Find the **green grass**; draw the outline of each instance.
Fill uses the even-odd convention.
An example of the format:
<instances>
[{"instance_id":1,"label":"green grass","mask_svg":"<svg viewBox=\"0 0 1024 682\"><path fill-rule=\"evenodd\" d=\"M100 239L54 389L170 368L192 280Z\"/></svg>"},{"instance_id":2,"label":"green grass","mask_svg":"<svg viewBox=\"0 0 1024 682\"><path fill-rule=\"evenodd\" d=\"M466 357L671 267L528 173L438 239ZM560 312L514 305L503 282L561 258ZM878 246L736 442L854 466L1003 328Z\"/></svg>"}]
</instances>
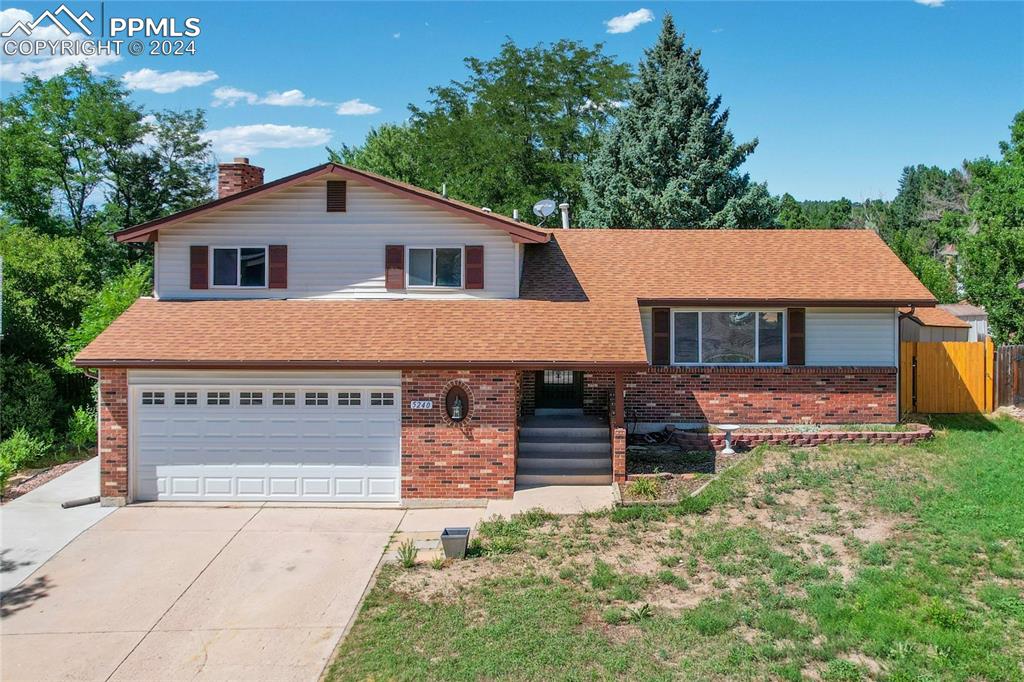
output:
<instances>
[{"instance_id":1,"label":"green grass","mask_svg":"<svg viewBox=\"0 0 1024 682\"><path fill-rule=\"evenodd\" d=\"M401 679L471 680L484 679L800 679L812 674L823 680L1024 680L1024 428L1015 421L963 417L933 420L937 438L913 447L850 445L816 450L760 450L716 479L701 495L671 507L623 507L606 514L556 521L541 513L483 525L478 556L435 574L426 566L406 571L394 567L384 570L328 674L328 680ZM461 581L444 597L422 597L420 577L432 574ZM855 536L858 524L882 517L892 520L892 532L862 541ZM813 557L811 539L822 532L842 541ZM687 600L685 607L658 600L666 594ZM803 517L813 511L819 519L809 531ZM840 560L850 562L847 576L839 573Z\"/></svg>"}]
</instances>

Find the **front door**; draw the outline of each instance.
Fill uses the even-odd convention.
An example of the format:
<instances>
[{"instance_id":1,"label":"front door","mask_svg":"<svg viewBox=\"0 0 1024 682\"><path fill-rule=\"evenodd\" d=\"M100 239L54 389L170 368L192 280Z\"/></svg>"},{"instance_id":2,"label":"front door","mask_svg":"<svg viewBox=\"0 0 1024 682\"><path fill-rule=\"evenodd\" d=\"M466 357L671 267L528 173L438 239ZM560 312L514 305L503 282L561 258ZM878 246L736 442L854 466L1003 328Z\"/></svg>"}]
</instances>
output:
<instances>
[{"instance_id":1,"label":"front door","mask_svg":"<svg viewBox=\"0 0 1024 682\"><path fill-rule=\"evenodd\" d=\"M583 372L560 370L545 370L537 372L536 387L536 408L581 408L583 404Z\"/></svg>"}]
</instances>

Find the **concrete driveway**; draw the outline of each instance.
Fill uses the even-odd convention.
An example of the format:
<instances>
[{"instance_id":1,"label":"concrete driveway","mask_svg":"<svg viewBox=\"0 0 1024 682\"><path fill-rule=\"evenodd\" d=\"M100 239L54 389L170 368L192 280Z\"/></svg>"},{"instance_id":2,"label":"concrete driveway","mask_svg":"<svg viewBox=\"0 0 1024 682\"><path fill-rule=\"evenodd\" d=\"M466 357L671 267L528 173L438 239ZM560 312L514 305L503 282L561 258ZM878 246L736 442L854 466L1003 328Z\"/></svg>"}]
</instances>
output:
<instances>
[{"instance_id":1,"label":"concrete driveway","mask_svg":"<svg viewBox=\"0 0 1024 682\"><path fill-rule=\"evenodd\" d=\"M99 494L99 459L94 457L51 481L0 507L0 537L2 544L0 551L0 593L13 588L34 572L47 560L82 532L112 512L113 508L94 504L68 509L60 508L63 502Z\"/></svg>"},{"instance_id":2,"label":"concrete driveway","mask_svg":"<svg viewBox=\"0 0 1024 682\"><path fill-rule=\"evenodd\" d=\"M291 508L271 507L128 507L117 510L79 536L18 587L5 594L0 616L0 677L4 680L179 680L183 679L316 680L355 610L387 542L406 512L396 509Z\"/></svg>"}]
</instances>

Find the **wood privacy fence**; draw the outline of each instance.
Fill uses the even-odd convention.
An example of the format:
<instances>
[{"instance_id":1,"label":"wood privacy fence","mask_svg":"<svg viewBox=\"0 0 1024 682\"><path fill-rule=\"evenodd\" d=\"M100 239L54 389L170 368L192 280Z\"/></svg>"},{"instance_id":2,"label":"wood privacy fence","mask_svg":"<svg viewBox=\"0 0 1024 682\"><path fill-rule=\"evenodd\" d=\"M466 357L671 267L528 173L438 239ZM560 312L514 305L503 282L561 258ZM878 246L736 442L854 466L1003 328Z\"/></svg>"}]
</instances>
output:
<instances>
[{"instance_id":1,"label":"wood privacy fence","mask_svg":"<svg viewBox=\"0 0 1024 682\"><path fill-rule=\"evenodd\" d=\"M901 405L904 412L936 413L987 413L995 409L994 388L995 382L994 347L991 340L976 342L901 342L900 378Z\"/></svg>"},{"instance_id":2,"label":"wood privacy fence","mask_svg":"<svg viewBox=\"0 0 1024 682\"><path fill-rule=\"evenodd\" d=\"M1024 345L1005 345L998 348L995 361L996 377L996 406L1024 405Z\"/></svg>"}]
</instances>

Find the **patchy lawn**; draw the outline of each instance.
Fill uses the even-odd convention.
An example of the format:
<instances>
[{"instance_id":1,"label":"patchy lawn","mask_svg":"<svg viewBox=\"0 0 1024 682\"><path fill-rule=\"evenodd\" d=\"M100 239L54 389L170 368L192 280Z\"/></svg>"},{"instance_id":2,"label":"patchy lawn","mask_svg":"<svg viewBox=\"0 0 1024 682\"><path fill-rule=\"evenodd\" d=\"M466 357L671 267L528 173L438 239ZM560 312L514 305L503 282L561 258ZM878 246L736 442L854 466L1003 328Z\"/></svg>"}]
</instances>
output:
<instances>
[{"instance_id":1,"label":"patchy lawn","mask_svg":"<svg viewBox=\"0 0 1024 682\"><path fill-rule=\"evenodd\" d=\"M482 526L475 557L439 568L385 569L328 674L328 679L749 679L1024 679L1024 424L1009 419L951 418L935 421L936 439L913 447L837 446L828 448L759 450L715 480L698 498L687 498L675 507L630 507L605 514L554 519L540 512Z\"/></svg>"}]
</instances>

